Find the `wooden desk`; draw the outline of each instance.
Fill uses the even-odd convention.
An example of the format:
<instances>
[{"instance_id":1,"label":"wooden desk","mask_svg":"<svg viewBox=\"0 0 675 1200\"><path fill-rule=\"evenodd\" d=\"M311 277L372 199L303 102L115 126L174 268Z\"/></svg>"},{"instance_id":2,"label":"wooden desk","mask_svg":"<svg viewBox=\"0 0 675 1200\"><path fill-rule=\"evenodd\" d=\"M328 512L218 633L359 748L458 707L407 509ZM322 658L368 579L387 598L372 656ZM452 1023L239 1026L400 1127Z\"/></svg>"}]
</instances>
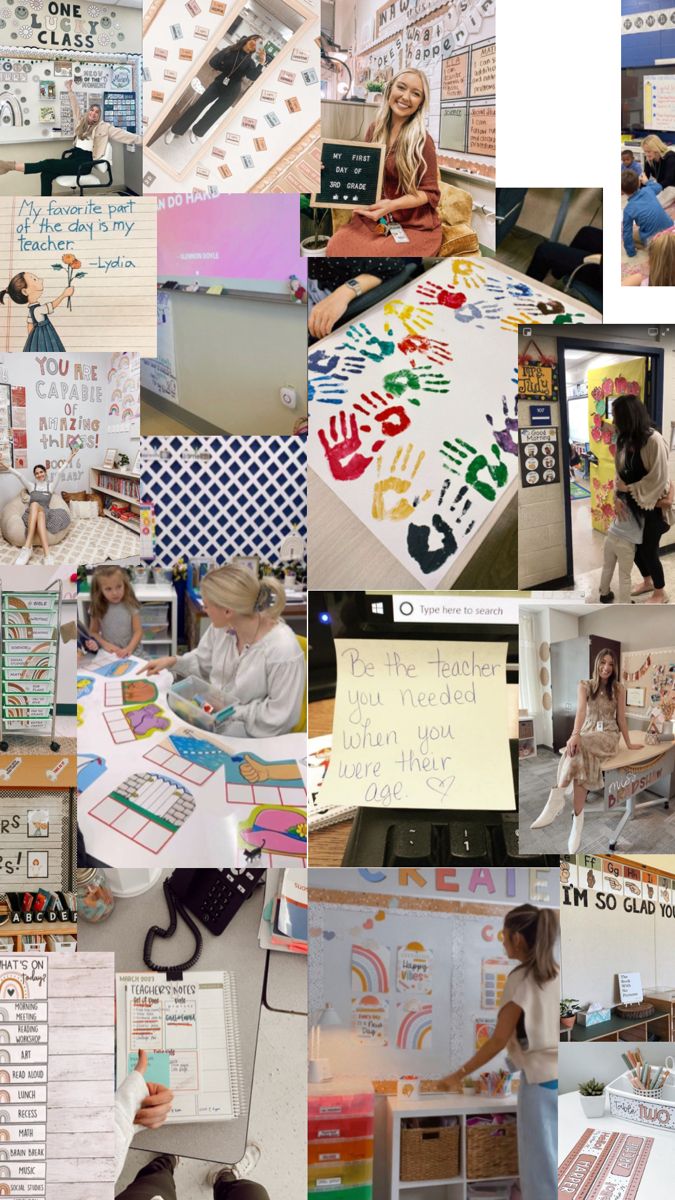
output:
<instances>
[{"instance_id":1,"label":"wooden desk","mask_svg":"<svg viewBox=\"0 0 675 1200\"><path fill-rule=\"evenodd\" d=\"M310 833L308 840L308 861L310 866L340 866L342 861L351 829L353 818L349 819ZM332 733L335 698L312 702L308 707L308 737L322 737Z\"/></svg>"},{"instance_id":2,"label":"wooden desk","mask_svg":"<svg viewBox=\"0 0 675 1200\"><path fill-rule=\"evenodd\" d=\"M616 1042L623 1040L618 1036L622 1032L634 1031L631 1039L639 1042L648 1040L647 1035L650 1030L661 1033L665 1041L670 1040L670 1016L666 1013L660 1012L649 1018L634 1021L613 1016L610 1020L595 1025L585 1026L575 1023L570 1032L569 1041L573 1042L606 1041ZM561 1029L561 1035L568 1032ZM661 1027L657 1026L660 1021Z\"/></svg>"},{"instance_id":3,"label":"wooden desk","mask_svg":"<svg viewBox=\"0 0 675 1200\"><path fill-rule=\"evenodd\" d=\"M644 1000L652 1003L659 1011L668 1015L669 1019L669 1029L668 1040L673 1042L675 1033L675 989L670 988L660 989L651 988L644 991Z\"/></svg>"}]
</instances>

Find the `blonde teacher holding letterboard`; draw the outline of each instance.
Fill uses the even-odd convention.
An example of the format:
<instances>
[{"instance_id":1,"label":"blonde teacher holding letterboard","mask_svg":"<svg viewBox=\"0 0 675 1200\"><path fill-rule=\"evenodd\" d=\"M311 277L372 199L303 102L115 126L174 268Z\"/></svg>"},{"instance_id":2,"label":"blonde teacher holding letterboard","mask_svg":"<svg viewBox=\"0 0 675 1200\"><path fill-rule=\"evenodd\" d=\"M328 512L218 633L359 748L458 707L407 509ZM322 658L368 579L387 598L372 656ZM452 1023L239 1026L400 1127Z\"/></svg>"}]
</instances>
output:
<instances>
[{"instance_id":1,"label":"blonde teacher holding letterboard","mask_svg":"<svg viewBox=\"0 0 675 1200\"><path fill-rule=\"evenodd\" d=\"M366 143L382 143L386 146L383 188L383 198L365 207L356 208L350 221L336 232L328 243L327 253L329 257L395 256L432 257L437 256L442 240L441 222L437 211L440 197L438 166L433 142L425 127L425 119L429 105L429 85L425 73L413 69L401 71L386 84L380 115L366 132Z\"/></svg>"}]
</instances>

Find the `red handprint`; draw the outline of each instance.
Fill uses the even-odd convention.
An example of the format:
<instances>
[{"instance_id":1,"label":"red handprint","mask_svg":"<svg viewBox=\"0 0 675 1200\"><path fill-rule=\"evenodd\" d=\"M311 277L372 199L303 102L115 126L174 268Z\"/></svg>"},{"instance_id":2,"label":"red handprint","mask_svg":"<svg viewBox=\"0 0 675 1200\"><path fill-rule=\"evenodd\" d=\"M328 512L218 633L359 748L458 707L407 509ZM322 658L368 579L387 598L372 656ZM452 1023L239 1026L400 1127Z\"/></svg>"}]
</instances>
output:
<instances>
[{"instance_id":1,"label":"red handprint","mask_svg":"<svg viewBox=\"0 0 675 1200\"><path fill-rule=\"evenodd\" d=\"M446 343L442 341L431 339L421 335L410 335L398 343L398 349L408 356L420 354L432 361L439 364L452 361L453 357ZM414 359L410 358L414 365Z\"/></svg>"},{"instance_id":2,"label":"red handprint","mask_svg":"<svg viewBox=\"0 0 675 1200\"><path fill-rule=\"evenodd\" d=\"M366 457L359 452L362 445L355 415L349 413L349 431L347 427L347 418L345 412L341 411L338 418L335 414L329 420L328 437L323 429L318 431L318 437L333 477L341 481L349 481L360 477L372 461L372 457Z\"/></svg>"},{"instance_id":3,"label":"red handprint","mask_svg":"<svg viewBox=\"0 0 675 1200\"><path fill-rule=\"evenodd\" d=\"M381 433L389 437L396 436L406 430L410 424L410 418L402 406L388 403L394 399L391 393L386 393L386 398L374 391L369 395L362 392L361 397L362 404L355 403L354 408L369 418L377 421L380 426ZM373 452L380 450L385 443L383 438L374 442L371 448ZM367 425L360 425L361 431L370 432L371 427Z\"/></svg>"},{"instance_id":4,"label":"red handprint","mask_svg":"<svg viewBox=\"0 0 675 1200\"><path fill-rule=\"evenodd\" d=\"M456 309L460 308L466 303L467 297L463 292L455 292L432 281L428 281L419 285L417 289L417 296L422 299L422 303L429 305L433 304Z\"/></svg>"}]
</instances>

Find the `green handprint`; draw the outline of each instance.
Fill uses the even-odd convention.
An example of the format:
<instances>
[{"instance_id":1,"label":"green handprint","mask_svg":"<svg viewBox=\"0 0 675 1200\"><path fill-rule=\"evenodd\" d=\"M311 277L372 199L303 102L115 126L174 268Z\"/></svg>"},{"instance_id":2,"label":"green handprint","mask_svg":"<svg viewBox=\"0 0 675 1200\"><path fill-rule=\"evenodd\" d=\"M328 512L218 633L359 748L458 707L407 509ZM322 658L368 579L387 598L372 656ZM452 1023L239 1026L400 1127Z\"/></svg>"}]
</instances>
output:
<instances>
[{"instance_id":1,"label":"green handprint","mask_svg":"<svg viewBox=\"0 0 675 1200\"><path fill-rule=\"evenodd\" d=\"M499 446L493 443L490 448L496 459L496 463L491 462L473 446L458 437L455 442L444 441L441 453L452 464L449 469L455 474L461 473L456 468L466 468L465 482L485 498L491 501L495 501L497 489L503 487L508 479L508 469L501 459L501 452ZM486 470L496 487L479 475Z\"/></svg>"},{"instance_id":2,"label":"green handprint","mask_svg":"<svg viewBox=\"0 0 675 1200\"><path fill-rule=\"evenodd\" d=\"M401 368L385 376L383 381L385 389L397 396L402 396L407 390L435 393L445 393L449 391L450 383L449 379L439 372L435 372L432 367L425 365L414 370L407 368ZM418 397L408 396L407 400L412 404L419 406L420 402Z\"/></svg>"}]
</instances>

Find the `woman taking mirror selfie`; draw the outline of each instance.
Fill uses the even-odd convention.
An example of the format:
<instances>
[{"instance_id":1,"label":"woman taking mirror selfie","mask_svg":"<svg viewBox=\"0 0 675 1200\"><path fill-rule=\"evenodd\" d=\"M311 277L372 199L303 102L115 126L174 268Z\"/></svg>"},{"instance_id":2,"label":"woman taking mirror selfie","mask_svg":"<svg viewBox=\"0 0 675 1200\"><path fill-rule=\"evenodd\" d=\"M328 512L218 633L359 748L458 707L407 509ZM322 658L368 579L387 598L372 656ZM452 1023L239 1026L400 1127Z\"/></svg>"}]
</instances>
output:
<instances>
[{"instance_id":1,"label":"woman taking mirror selfie","mask_svg":"<svg viewBox=\"0 0 675 1200\"><path fill-rule=\"evenodd\" d=\"M244 78L254 80L259 76L266 62L266 55L262 39L256 35L246 35L232 46L220 51L209 60L209 66L218 73L216 77L194 101L184 110L165 135L164 140L167 145L190 130L189 141L195 143L204 136L218 120L236 101L241 93Z\"/></svg>"}]
</instances>

